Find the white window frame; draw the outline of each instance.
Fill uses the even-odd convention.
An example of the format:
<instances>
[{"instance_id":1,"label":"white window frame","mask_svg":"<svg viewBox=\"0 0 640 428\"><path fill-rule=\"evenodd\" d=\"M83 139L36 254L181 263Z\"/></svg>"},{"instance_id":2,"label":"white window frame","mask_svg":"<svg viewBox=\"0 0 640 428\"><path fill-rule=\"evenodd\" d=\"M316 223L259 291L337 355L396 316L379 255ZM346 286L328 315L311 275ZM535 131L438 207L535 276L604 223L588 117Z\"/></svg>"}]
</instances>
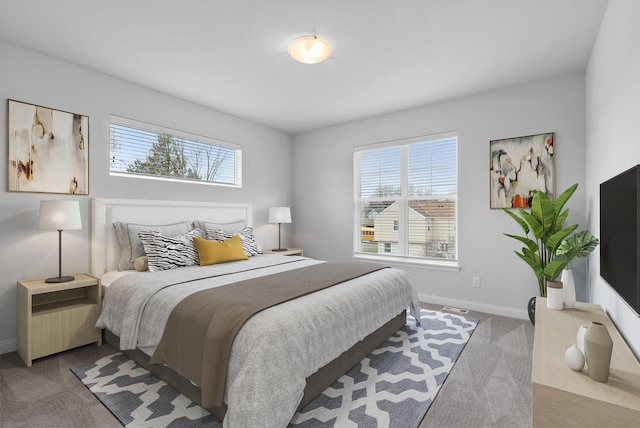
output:
<instances>
[{"instance_id":1,"label":"white window frame","mask_svg":"<svg viewBox=\"0 0 640 428\"><path fill-rule=\"evenodd\" d=\"M452 271L460 271L458 252L459 246L458 226L459 222L458 205L459 185L456 195L444 195L446 199L450 199L455 202L455 255L454 260L413 257L405 255L400 256L384 254L366 253L357 251L361 241L360 202L361 204L360 192L361 172L357 152L378 149L388 147L405 147L401 151L401 180L402 196L368 198L367 201L385 200L402 200L406 201L417 200L443 200L443 195L427 195L412 196L408 194L408 146L417 143L453 138L457 140L456 151L459 147L459 139L457 130L449 132L390 141L354 147L354 211L353 258L382 262L392 262L399 265L418 266L439 270ZM399 234L399 244L404 247L403 254L408 254L408 227L400 227ZM400 204L398 219L399 224L408 224L408 213L406 208L409 204ZM458 164L460 156L456 156ZM459 184L459 168L457 180Z\"/></svg>"},{"instance_id":2,"label":"white window frame","mask_svg":"<svg viewBox=\"0 0 640 428\"><path fill-rule=\"evenodd\" d=\"M111 165L109 165L109 172L110 176L166 181L194 184L242 188L242 146L238 144L186 132L126 118L114 115L110 115L109 128L111 134L111 125L114 124L160 134L167 134L195 142L228 149L234 150L234 183L212 181L173 177L160 176L145 174L116 171L111 171ZM111 148L109 144L109 158L111 163Z\"/></svg>"}]
</instances>

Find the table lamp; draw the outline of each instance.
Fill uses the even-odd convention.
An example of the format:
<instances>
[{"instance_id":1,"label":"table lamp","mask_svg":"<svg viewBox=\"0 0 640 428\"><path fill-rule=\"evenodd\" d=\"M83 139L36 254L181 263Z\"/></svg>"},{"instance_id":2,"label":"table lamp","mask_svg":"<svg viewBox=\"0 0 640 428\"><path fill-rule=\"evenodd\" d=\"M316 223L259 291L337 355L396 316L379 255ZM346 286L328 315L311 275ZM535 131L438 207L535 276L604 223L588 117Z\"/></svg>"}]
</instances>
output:
<instances>
[{"instance_id":1,"label":"table lamp","mask_svg":"<svg viewBox=\"0 0 640 428\"><path fill-rule=\"evenodd\" d=\"M45 282L50 283L57 283L68 282L74 280L74 276L62 276L61 263L62 231L67 230L82 229L79 201L65 201L51 200L47 201L43 200L40 204L39 219L39 229L49 229L58 231L59 251L59 273L57 277L46 278Z\"/></svg>"},{"instance_id":2,"label":"table lamp","mask_svg":"<svg viewBox=\"0 0 640 428\"><path fill-rule=\"evenodd\" d=\"M268 220L269 223L277 223L279 227L279 234L278 249L272 249L272 251L277 252L287 251L287 248L281 248L281 226L279 226L283 223L291 223L291 215L289 207L272 207L269 209Z\"/></svg>"}]
</instances>

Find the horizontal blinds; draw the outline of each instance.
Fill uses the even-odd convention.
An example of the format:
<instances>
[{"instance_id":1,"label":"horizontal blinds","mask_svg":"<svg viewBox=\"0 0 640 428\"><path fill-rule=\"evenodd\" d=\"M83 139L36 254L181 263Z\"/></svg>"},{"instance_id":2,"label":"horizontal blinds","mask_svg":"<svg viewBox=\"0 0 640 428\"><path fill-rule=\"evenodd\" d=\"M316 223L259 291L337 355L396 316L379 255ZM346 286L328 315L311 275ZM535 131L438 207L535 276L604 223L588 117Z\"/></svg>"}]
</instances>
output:
<instances>
[{"instance_id":1,"label":"horizontal blinds","mask_svg":"<svg viewBox=\"0 0 640 428\"><path fill-rule=\"evenodd\" d=\"M448 139L412 144L408 146L408 190L410 195L429 195L433 194L440 195L457 194L457 138Z\"/></svg>"},{"instance_id":2,"label":"horizontal blinds","mask_svg":"<svg viewBox=\"0 0 640 428\"><path fill-rule=\"evenodd\" d=\"M234 185L241 185L241 146L228 143L217 144L217 140L210 139L168 129L163 131L161 127L116 118L110 122L110 168L111 172L197 181Z\"/></svg>"},{"instance_id":3,"label":"horizontal blinds","mask_svg":"<svg viewBox=\"0 0 640 428\"><path fill-rule=\"evenodd\" d=\"M400 147L391 147L355 153L360 159L360 193L362 197L374 197L397 196L401 195L401 152Z\"/></svg>"},{"instance_id":4,"label":"horizontal blinds","mask_svg":"<svg viewBox=\"0 0 640 428\"><path fill-rule=\"evenodd\" d=\"M457 260L457 198L458 188L457 135L445 134L433 139L428 137L414 138L393 144L387 143L375 145L368 149L364 146L358 147L354 154L354 175L356 211L356 252L409 257Z\"/></svg>"}]
</instances>

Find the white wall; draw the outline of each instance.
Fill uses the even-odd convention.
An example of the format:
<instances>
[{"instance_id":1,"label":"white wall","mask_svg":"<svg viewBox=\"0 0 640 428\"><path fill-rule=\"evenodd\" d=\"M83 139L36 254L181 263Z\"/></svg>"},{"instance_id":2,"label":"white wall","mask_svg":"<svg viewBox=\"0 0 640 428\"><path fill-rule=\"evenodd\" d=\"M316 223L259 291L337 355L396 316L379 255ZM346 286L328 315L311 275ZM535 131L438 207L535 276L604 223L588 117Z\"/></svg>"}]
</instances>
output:
<instances>
[{"instance_id":1,"label":"white wall","mask_svg":"<svg viewBox=\"0 0 640 428\"><path fill-rule=\"evenodd\" d=\"M635 165L640 163L640 25L640 3L636 0L616 0L609 3L586 73L586 88L587 184L587 207L590 227L599 237L599 184ZM589 257L590 299L606 308L609 314L636 353L640 358L640 319L633 312L599 275L599 249Z\"/></svg>"},{"instance_id":2,"label":"white wall","mask_svg":"<svg viewBox=\"0 0 640 428\"><path fill-rule=\"evenodd\" d=\"M57 233L37 230L39 202L43 199L77 200L81 203L83 230L63 232L63 273L85 272L90 270L90 197L189 200L253 203L257 241L267 247L275 247L277 243L277 226L266 224L268 206L291 205L292 185L292 138L287 134L137 86L42 55L0 41L0 118L0 134L4 143L7 137L7 98L90 116L89 152L90 156L90 196L77 196L7 192L7 172L3 167L0 200L0 353L16 350L16 280L57 275ZM235 188L111 177L108 172L109 158L108 131L110 114L116 115L240 144L243 148L243 188ZM0 164L7 166L7 148L0 150ZM288 242L289 225L283 225L283 241Z\"/></svg>"},{"instance_id":3,"label":"white wall","mask_svg":"<svg viewBox=\"0 0 640 428\"><path fill-rule=\"evenodd\" d=\"M305 255L326 260L346 260L352 256L353 208L352 163L354 146L456 130L459 136L459 257L462 268L461 272L450 272L403 266L422 298L428 301L450 304L526 318L526 304L530 297L538 294L537 280L530 268L512 253L518 243L502 235L503 232L518 233L522 229L502 211L489 209L489 140L555 131L557 192L578 181L581 185L568 206L571 210L570 221L585 226L585 158L584 75L580 73L560 77L471 97L414 109L306 133L294 136L293 157L294 162L293 225L295 245L304 247ZM574 265L579 297L585 298L585 261ZM481 276L481 288L472 288L472 276Z\"/></svg>"}]
</instances>

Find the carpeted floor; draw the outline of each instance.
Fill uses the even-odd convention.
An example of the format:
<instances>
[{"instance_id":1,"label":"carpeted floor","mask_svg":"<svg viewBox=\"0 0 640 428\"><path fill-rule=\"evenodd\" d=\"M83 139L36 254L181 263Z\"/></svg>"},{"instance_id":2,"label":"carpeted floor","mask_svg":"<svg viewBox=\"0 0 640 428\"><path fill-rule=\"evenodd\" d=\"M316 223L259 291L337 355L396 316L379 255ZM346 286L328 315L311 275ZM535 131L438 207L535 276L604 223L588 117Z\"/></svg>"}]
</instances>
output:
<instances>
[{"instance_id":1,"label":"carpeted floor","mask_svg":"<svg viewBox=\"0 0 640 428\"><path fill-rule=\"evenodd\" d=\"M529 322L474 312L467 314L481 321L419 427L530 427L530 397L531 355L533 343L533 327ZM101 347L90 345L34 361L33 367L27 369L16 352L0 356L0 428L34 427L121 427L116 419L75 377L69 369L94 361L117 351L106 343ZM439 310L440 306L423 304L424 308Z\"/></svg>"}]
</instances>

